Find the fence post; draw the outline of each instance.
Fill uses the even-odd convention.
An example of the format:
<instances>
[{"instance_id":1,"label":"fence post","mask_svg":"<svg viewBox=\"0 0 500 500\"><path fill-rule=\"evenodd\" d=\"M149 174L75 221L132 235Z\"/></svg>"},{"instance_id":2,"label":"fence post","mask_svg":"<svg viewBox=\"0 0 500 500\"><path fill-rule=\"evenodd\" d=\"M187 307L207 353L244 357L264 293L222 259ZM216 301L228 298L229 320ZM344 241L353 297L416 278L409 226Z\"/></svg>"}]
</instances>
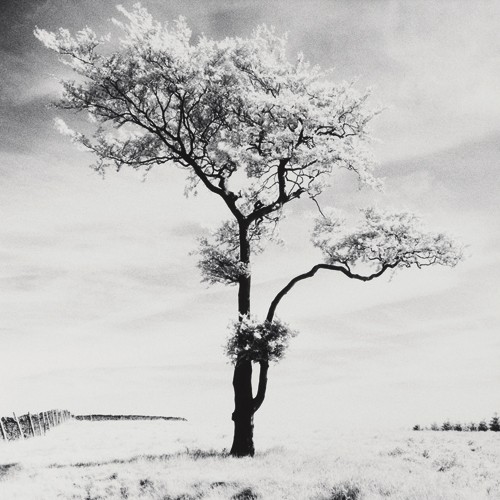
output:
<instances>
[{"instance_id":1,"label":"fence post","mask_svg":"<svg viewBox=\"0 0 500 500\"><path fill-rule=\"evenodd\" d=\"M28 418L32 434L33 437L35 437L35 431L32 419L30 412L28 412Z\"/></svg>"},{"instance_id":2,"label":"fence post","mask_svg":"<svg viewBox=\"0 0 500 500\"><path fill-rule=\"evenodd\" d=\"M14 419L17 424L18 429L20 434L21 439L25 439L24 433L23 432L19 421L15 413L13 413Z\"/></svg>"},{"instance_id":3,"label":"fence post","mask_svg":"<svg viewBox=\"0 0 500 500\"><path fill-rule=\"evenodd\" d=\"M36 413L36 421L38 429L38 435L41 436L43 435L41 421L39 412L37 415Z\"/></svg>"},{"instance_id":4,"label":"fence post","mask_svg":"<svg viewBox=\"0 0 500 500\"><path fill-rule=\"evenodd\" d=\"M7 441L8 439L8 437L5 429L3 423L3 417L0 417L0 428L2 435L3 439Z\"/></svg>"}]
</instances>

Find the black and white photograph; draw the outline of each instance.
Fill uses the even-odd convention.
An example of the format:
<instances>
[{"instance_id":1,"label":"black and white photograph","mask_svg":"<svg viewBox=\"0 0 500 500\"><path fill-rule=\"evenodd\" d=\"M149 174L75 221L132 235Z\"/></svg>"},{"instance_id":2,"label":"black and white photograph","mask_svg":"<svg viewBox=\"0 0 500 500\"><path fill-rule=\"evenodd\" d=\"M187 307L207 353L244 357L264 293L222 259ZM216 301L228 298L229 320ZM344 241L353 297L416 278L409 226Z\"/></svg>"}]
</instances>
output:
<instances>
[{"instance_id":1,"label":"black and white photograph","mask_svg":"<svg viewBox=\"0 0 500 500\"><path fill-rule=\"evenodd\" d=\"M0 0L0 500L500 500L500 1L494 0L225 0Z\"/></svg>"}]
</instances>

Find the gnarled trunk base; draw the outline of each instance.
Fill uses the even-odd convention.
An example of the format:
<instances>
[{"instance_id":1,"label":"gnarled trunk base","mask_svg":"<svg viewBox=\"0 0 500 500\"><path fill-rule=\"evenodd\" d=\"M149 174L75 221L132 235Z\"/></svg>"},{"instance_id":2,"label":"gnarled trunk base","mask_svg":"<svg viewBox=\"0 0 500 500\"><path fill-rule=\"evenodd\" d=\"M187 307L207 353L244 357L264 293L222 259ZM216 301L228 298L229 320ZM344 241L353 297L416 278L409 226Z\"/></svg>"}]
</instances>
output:
<instances>
[{"instance_id":1,"label":"gnarled trunk base","mask_svg":"<svg viewBox=\"0 0 500 500\"><path fill-rule=\"evenodd\" d=\"M254 427L253 418L253 414L236 414L236 411L232 417L234 424L234 435L233 442L230 453L233 456L237 457L254 456L255 452L253 437L253 431Z\"/></svg>"},{"instance_id":2,"label":"gnarled trunk base","mask_svg":"<svg viewBox=\"0 0 500 500\"><path fill-rule=\"evenodd\" d=\"M233 382L235 401L235 409L232 415L232 419L234 422L234 435L233 444L230 452L232 456L240 457L247 456L253 456L255 452L253 441L253 426L254 404L252 390L252 361L241 359L236 362L234 371Z\"/></svg>"}]
</instances>

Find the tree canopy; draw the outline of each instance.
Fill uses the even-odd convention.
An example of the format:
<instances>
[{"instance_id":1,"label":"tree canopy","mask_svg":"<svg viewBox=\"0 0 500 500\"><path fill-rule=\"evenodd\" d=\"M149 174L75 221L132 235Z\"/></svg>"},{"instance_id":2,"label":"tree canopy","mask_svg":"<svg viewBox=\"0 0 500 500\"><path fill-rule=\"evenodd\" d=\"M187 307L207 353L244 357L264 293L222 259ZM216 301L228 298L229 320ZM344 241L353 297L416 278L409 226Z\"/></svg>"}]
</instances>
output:
<instances>
[{"instance_id":1,"label":"tree canopy","mask_svg":"<svg viewBox=\"0 0 500 500\"><path fill-rule=\"evenodd\" d=\"M100 49L108 40L87 28L72 36L65 28L53 33L37 28L36 35L45 45L59 53L63 62L71 67L79 77L76 81L64 81L64 98L56 104L60 108L87 112L98 123L93 138L74 132L61 122L61 130L98 156L97 170L127 165L148 170L154 165L174 161L188 172L187 191L195 191L200 183L223 198L237 219L268 220L285 203L302 195L316 196L322 192L332 171L339 167L353 170L363 184L376 184L369 151L364 145L367 138L366 126L375 113L364 105L368 94L360 94L349 84L332 84L326 73L304 61L302 55L293 63L288 62L285 51L286 39L264 26L257 28L250 38L229 38L216 42L203 36L195 43L191 43L191 33L182 17L171 25L157 22L137 3L131 12L119 8L129 23L114 22L124 31L117 50L109 52Z\"/></svg>"},{"instance_id":2,"label":"tree canopy","mask_svg":"<svg viewBox=\"0 0 500 500\"><path fill-rule=\"evenodd\" d=\"M210 238L203 238L200 243L200 266L205 282L235 284L241 275L248 273L247 263L241 261L238 241L241 222L247 225L251 250L256 253L262 250L261 241L272 236L272 226L281 219L284 204L304 195L316 199L331 182L331 174L338 168L352 170L361 184L379 188L381 182L373 173L374 163L369 147L368 123L379 112L366 106L368 93L360 93L349 83L331 83L330 73L309 64L300 53L295 62L289 62L286 52L286 39L265 26L258 27L249 38L228 38L218 41L202 36L193 43L191 33L183 17L171 24L157 22L139 3L130 11L117 6L127 22L113 20L123 35L116 50L104 50L110 36L100 37L88 27L73 35L62 27L56 34L37 28L35 34L47 47L56 51L78 76L76 80L63 81L64 96L57 104L58 108L87 112L89 119L97 124L92 138L74 131L58 118L58 128L75 142L96 154L98 161L93 167L100 172L126 165L147 171L156 165L174 162L187 172L186 193L195 192L202 185L222 198L232 213L234 219L223 222ZM350 234L340 231L341 221L324 216L315 222L313 244L322 250L326 263L349 265L360 260L391 267L438 264L455 265L460 252L445 235L429 236L415 228L416 217L407 213L386 213L367 208L364 226Z\"/></svg>"}]
</instances>

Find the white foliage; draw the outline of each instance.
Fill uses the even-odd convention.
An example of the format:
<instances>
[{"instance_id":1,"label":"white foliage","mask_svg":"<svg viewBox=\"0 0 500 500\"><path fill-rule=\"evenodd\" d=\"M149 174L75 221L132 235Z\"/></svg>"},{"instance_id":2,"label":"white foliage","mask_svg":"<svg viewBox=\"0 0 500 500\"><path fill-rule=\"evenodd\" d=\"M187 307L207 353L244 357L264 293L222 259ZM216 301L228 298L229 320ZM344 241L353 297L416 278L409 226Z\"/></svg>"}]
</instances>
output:
<instances>
[{"instance_id":1,"label":"white foliage","mask_svg":"<svg viewBox=\"0 0 500 500\"><path fill-rule=\"evenodd\" d=\"M218 283L227 284L236 284L241 276L248 276L250 272L249 264L241 262L239 253L240 249L239 228L236 221L232 220L224 222L207 236L199 239L199 247L196 253L199 257L198 266L202 275L202 281L212 284ZM273 240L277 241L272 225L260 223L261 224L252 224L248 231L247 238L253 255L263 252L263 245L265 241Z\"/></svg>"},{"instance_id":2,"label":"white foliage","mask_svg":"<svg viewBox=\"0 0 500 500\"><path fill-rule=\"evenodd\" d=\"M418 216L409 212L390 212L372 208L362 210L363 220L355 230L349 231L345 226L345 221L336 214L329 213L324 217L320 217L316 219L312 235L312 243L322 250L326 264L335 264L342 263L349 266L361 262L365 262L394 267L410 267L414 265L420 267L436 264L454 266L462 259L462 248L449 237L442 233L433 233L425 231Z\"/></svg>"},{"instance_id":3,"label":"white foliage","mask_svg":"<svg viewBox=\"0 0 500 500\"><path fill-rule=\"evenodd\" d=\"M262 361L269 362L278 362L284 357L290 341L292 337L296 336L297 332L293 330L286 324L276 318L271 322L268 321L260 322L254 317L245 315L238 321L231 323L229 327L230 333L226 346L226 353L232 362L235 363L240 359L250 360L256 362Z\"/></svg>"},{"instance_id":4,"label":"white foliage","mask_svg":"<svg viewBox=\"0 0 500 500\"><path fill-rule=\"evenodd\" d=\"M249 275L249 267L239 260L239 236L237 224L233 221L226 221L215 231L208 237L200 238L198 254L200 255L198 266L202 274L202 280L212 284L218 283L227 284L236 284L241 276Z\"/></svg>"},{"instance_id":5,"label":"white foliage","mask_svg":"<svg viewBox=\"0 0 500 500\"><path fill-rule=\"evenodd\" d=\"M369 138L366 125L376 113L366 106L367 94L359 93L348 83L333 84L328 79L328 74L304 61L301 55L293 65L286 58L286 37L277 35L274 30L261 25L246 39L237 37L216 41L203 36L194 44L191 40L191 33L183 17L171 24L156 22L138 2L130 11L119 5L118 10L126 21L112 20L122 31L120 48L116 53L102 54L98 47L107 41L87 27L73 35L65 28L53 33L37 28L34 33L47 47L59 53L63 62L70 65L85 82L81 84L66 80L61 108L88 111L102 127L114 128L129 124L142 131L142 136L117 140L97 129L93 140L81 136L80 141L100 157L100 168L125 164L140 168L173 160L190 171L187 190L195 190L201 175L227 193L233 189L239 209L248 214L256 204L273 205L273 209L303 194L317 196L328 184L335 169L345 168L354 172L363 185L378 186L379 182L373 174L374 162L366 146ZM230 182L233 174L239 181ZM195 161L199 169L192 170Z\"/></svg>"}]
</instances>

